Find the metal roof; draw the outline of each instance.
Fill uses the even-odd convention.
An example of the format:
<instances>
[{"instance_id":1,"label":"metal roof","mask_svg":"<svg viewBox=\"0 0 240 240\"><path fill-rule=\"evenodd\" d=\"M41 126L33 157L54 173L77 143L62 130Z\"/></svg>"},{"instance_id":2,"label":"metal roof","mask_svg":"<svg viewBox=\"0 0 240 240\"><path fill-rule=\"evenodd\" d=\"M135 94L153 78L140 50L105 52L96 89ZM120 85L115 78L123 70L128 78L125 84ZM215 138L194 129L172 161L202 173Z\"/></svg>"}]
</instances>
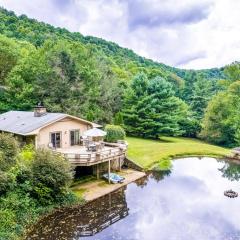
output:
<instances>
[{"instance_id":1,"label":"metal roof","mask_svg":"<svg viewBox=\"0 0 240 240\"><path fill-rule=\"evenodd\" d=\"M34 112L18 111L10 111L0 115L0 131L4 131L22 135L26 135L31 132L37 129L56 121L68 116L67 114L57 113L48 113L40 117L34 117Z\"/></svg>"}]
</instances>

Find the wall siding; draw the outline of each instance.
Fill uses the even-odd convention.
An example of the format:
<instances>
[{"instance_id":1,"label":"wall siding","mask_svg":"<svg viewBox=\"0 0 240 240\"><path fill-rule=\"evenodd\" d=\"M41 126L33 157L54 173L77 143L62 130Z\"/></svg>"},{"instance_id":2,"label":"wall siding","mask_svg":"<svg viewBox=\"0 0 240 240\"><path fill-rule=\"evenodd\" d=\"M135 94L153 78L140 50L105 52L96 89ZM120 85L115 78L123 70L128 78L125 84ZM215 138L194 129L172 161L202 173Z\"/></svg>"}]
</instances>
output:
<instances>
[{"instance_id":1,"label":"wall siding","mask_svg":"<svg viewBox=\"0 0 240 240\"><path fill-rule=\"evenodd\" d=\"M71 147L70 146L70 130L74 130L79 129L80 131L80 135L84 135L82 134L87 130L91 128L89 124L82 122L69 118L65 118L65 119L60 120L46 127L42 128L37 136L37 147L47 147L50 142L50 133L53 132L61 132L62 146L60 147L65 148Z\"/></svg>"}]
</instances>

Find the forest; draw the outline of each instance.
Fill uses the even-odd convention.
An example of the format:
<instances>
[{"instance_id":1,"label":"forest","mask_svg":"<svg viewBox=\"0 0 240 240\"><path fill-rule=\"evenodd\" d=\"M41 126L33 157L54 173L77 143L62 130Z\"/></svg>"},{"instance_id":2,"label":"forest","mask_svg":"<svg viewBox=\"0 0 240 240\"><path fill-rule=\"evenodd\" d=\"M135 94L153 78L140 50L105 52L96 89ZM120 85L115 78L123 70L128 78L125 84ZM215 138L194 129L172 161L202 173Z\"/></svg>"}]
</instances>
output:
<instances>
[{"instance_id":1,"label":"forest","mask_svg":"<svg viewBox=\"0 0 240 240\"><path fill-rule=\"evenodd\" d=\"M124 127L128 135L156 139L162 136L181 136L201 138L213 143L230 147L240 145L240 119L239 115L240 81L240 65L237 61L222 68L218 68L202 70L187 70L174 68L137 55L131 50L121 47L114 43L98 38L70 32L65 29L56 27L31 19L24 15L16 16L14 12L0 8L0 112L5 112L11 110L31 110L41 100L50 112L64 112L103 124L118 124Z\"/></svg>"}]
</instances>

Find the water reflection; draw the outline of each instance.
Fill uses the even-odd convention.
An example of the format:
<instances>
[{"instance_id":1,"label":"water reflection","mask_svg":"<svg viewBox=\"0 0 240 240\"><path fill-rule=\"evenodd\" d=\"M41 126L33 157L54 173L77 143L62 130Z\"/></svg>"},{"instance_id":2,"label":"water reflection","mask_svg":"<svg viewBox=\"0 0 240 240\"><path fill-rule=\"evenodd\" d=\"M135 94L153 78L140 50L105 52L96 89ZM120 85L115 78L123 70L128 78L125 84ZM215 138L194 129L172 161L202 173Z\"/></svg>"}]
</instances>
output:
<instances>
[{"instance_id":1,"label":"water reflection","mask_svg":"<svg viewBox=\"0 0 240 240\"><path fill-rule=\"evenodd\" d=\"M125 195L125 187L115 192L107 195L95 201L88 203L83 207L66 209L63 211L58 211L46 218L39 222L33 231L27 239L70 239L77 239L83 236L92 236L113 224L128 215L128 210ZM41 226L40 228L37 226Z\"/></svg>"},{"instance_id":2,"label":"water reflection","mask_svg":"<svg viewBox=\"0 0 240 240\"><path fill-rule=\"evenodd\" d=\"M227 162L224 162L224 166L223 167L219 169L222 173L222 176L225 178L229 179L231 181L238 181L240 178L240 165L238 164L231 163Z\"/></svg>"},{"instance_id":3,"label":"water reflection","mask_svg":"<svg viewBox=\"0 0 240 240\"><path fill-rule=\"evenodd\" d=\"M171 170L167 170L163 171L154 171L150 173L150 177L154 179L154 180L158 182L162 180L166 177L170 176L171 174Z\"/></svg>"},{"instance_id":4,"label":"water reflection","mask_svg":"<svg viewBox=\"0 0 240 240\"><path fill-rule=\"evenodd\" d=\"M122 189L118 192L112 194L88 204L84 207L61 212L54 215L38 224L41 228L36 228L28 239L55 239L60 240L65 239L74 240L81 239L85 232L97 233L95 235L84 237L84 240L200 240L240 240L240 216L239 212L240 198L231 199L224 196L223 193L226 189L232 189L240 193L239 179L240 171L239 166L222 161L218 161L210 158L190 158L174 161L173 164L173 170L164 172L155 172L149 173L147 177L143 178L135 183L128 185L127 189ZM117 221L113 224L114 220L116 216Z\"/></svg>"}]
</instances>

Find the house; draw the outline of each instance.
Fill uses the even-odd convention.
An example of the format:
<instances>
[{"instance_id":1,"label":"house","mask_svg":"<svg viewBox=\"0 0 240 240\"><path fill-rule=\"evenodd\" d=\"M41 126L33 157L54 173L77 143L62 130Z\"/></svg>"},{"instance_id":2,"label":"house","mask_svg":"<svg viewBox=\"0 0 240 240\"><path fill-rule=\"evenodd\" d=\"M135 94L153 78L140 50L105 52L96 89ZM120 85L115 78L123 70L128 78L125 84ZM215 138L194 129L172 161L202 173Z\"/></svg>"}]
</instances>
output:
<instances>
[{"instance_id":1,"label":"house","mask_svg":"<svg viewBox=\"0 0 240 240\"><path fill-rule=\"evenodd\" d=\"M50 147L50 145L54 148L69 148L70 146L79 145L80 143L80 136L87 130L94 127L99 127L101 126L77 117L72 116L67 114L59 113L48 113L45 107L41 106L36 106L34 112L18 111L10 111L0 115L0 131L7 132L14 134L23 143L33 143L36 148L41 147Z\"/></svg>"},{"instance_id":2,"label":"house","mask_svg":"<svg viewBox=\"0 0 240 240\"><path fill-rule=\"evenodd\" d=\"M18 111L10 111L0 115L0 131L14 134L22 144L26 143L30 143L34 144L36 148L47 148L51 149L55 152L62 154L67 158L74 167L91 167L91 172L99 176L100 172L106 170L106 167L110 172L110 167L120 169L124 159L125 159L126 147L124 144L114 144L103 142L93 142L90 138L87 142L81 141L84 134L89 129L101 127L100 125L91 122L74 116L62 113L48 113L43 105L35 106L34 112ZM89 148L89 141L94 148Z\"/></svg>"}]
</instances>

